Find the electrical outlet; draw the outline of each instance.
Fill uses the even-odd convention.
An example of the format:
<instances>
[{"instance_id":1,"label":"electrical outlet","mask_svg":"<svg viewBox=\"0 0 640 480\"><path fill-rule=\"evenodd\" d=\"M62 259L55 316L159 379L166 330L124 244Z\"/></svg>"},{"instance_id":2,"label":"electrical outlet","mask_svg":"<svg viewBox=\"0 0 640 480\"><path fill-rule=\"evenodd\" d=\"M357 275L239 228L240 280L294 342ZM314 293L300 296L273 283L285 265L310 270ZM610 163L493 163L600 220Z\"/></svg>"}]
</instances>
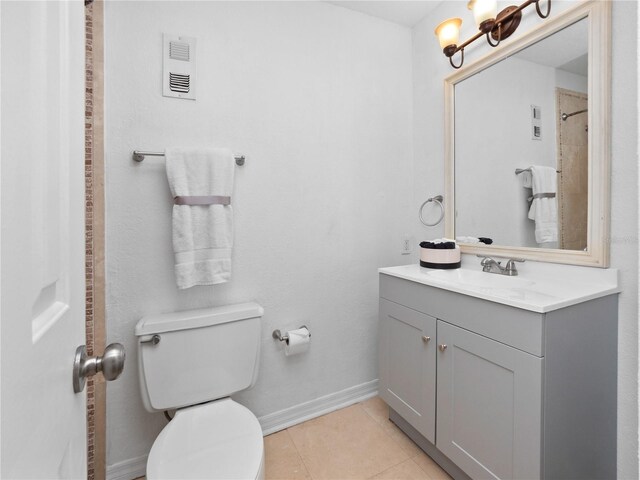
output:
<instances>
[{"instance_id":1,"label":"electrical outlet","mask_svg":"<svg viewBox=\"0 0 640 480\"><path fill-rule=\"evenodd\" d=\"M407 255L412 253L413 249L412 241L410 237L410 236L405 234L402 238L401 249L401 254L403 255Z\"/></svg>"}]
</instances>

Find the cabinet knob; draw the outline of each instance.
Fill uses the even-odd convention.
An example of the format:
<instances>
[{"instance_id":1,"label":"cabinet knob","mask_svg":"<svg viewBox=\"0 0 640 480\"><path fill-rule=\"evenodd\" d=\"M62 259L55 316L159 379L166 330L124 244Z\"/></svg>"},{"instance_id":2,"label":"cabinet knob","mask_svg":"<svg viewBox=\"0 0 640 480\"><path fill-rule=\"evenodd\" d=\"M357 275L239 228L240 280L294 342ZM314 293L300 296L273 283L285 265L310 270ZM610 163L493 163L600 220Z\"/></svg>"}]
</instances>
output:
<instances>
[{"instance_id":1,"label":"cabinet knob","mask_svg":"<svg viewBox=\"0 0 640 480\"><path fill-rule=\"evenodd\" d=\"M422 339L424 343L425 343L429 342L431 338L428 336L422 336Z\"/></svg>"},{"instance_id":2,"label":"cabinet knob","mask_svg":"<svg viewBox=\"0 0 640 480\"><path fill-rule=\"evenodd\" d=\"M443 352L446 350L447 346L446 344L443 344L439 345L439 349L442 353Z\"/></svg>"}]
</instances>

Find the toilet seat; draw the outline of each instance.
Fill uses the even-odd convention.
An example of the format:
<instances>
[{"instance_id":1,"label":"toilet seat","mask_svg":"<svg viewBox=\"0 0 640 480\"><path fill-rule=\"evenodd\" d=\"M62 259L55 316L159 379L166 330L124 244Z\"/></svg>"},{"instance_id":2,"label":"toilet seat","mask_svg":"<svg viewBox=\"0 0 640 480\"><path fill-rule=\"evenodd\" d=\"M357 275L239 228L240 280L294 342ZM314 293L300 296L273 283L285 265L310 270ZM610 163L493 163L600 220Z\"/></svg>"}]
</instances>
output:
<instances>
[{"instance_id":1,"label":"toilet seat","mask_svg":"<svg viewBox=\"0 0 640 480\"><path fill-rule=\"evenodd\" d=\"M220 400L178 410L174 418L162 431L154 442L148 458L146 475L148 480L173 479L260 479L264 477L264 452L262 430L256 417L245 407L227 398Z\"/></svg>"}]
</instances>

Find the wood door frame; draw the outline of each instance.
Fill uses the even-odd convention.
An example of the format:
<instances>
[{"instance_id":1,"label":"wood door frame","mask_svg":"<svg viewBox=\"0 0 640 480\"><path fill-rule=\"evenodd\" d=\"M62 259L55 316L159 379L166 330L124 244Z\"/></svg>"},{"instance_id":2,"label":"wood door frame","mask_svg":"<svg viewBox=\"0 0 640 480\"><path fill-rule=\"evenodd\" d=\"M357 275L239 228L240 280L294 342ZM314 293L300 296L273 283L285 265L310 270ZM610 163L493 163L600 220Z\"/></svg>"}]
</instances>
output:
<instances>
[{"instance_id":1,"label":"wood door frame","mask_svg":"<svg viewBox=\"0 0 640 480\"><path fill-rule=\"evenodd\" d=\"M558 238L558 246L561 250L567 248L564 239L565 235L564 233L566 225L564 211L565 204L564 197L566 195L564 178L573 176L566 171L565 158L563 146L565 145L562 140L562 130L565 120L562 120L561 97L569 97L578 98L585 101L584 109L588 108L588 93L557 87L555 88L556 143L556 167L558 171L557 193L556 198L557 202ZM585 227L585 237L588 233L588 223ZM578 249L573 246L568 249ZM588 189L588 179L586 188ZM586 201L588 201L588 192L587 197Z\"/></svg>"},{"instance_id":2,"label":"wood door frame","mask_svg":"<svg viewBox=\"0 0 640 480\"><path fill-rule=\"evenodd\" d=\"M104 0L97 0L86 5L85 10L85 234L86 313L85 330L88 355L101 355L106 345L105 324L105 274L104 261L105 255L104 186ZM101 480L106 478L106 384L101 374L90 378L87 383L87 480Z\"/></svg>"}]
</instances>

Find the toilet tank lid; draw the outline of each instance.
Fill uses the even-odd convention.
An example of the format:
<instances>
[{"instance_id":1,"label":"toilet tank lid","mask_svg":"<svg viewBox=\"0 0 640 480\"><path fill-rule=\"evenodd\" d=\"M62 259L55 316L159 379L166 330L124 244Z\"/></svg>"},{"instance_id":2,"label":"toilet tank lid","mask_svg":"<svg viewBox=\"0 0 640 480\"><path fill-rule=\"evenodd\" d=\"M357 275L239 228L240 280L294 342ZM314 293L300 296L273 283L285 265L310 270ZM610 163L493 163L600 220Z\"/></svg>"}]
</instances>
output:
<instances>
[{"instance_id":1,"label":"toilet tank lid","mask_svg":"<svg viewBox=\"0 0 640 480\"><path fill-rule=\"evenodd\" d=\"M140 319L135 328L135 335L140 336L173 331L197 328L263 316L264 310L260 305L254 302L231 305L163 314L159 314L146 316Z\"/></svg>"}]
</instances>

